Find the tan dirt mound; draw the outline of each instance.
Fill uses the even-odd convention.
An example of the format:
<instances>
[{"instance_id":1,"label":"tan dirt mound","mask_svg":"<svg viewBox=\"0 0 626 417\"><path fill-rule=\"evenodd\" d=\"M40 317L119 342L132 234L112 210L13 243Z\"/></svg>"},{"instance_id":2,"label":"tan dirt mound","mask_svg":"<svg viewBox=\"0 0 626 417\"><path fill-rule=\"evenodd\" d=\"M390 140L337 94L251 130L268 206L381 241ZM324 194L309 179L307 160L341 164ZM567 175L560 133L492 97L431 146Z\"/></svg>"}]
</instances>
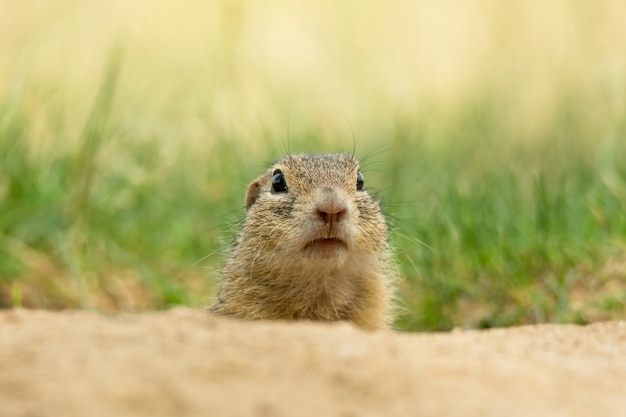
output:
<instances>
[{"instance_id":1,"label":"tan dirt mound","mask_svg":"<svg viewBox=\"0 0 626 417\"><path fill-rule=\"evenodd\" d=\"M88 312L0 311L0 416L412 416L548 416L626 416L626 322L601 323L587 326L543 325L485 331L457 331L446 334L421 334L367 333L344 324L240 322L207 316L202 310L178 309L167 312L105 316Z\"/></svg>"}]
</instances>

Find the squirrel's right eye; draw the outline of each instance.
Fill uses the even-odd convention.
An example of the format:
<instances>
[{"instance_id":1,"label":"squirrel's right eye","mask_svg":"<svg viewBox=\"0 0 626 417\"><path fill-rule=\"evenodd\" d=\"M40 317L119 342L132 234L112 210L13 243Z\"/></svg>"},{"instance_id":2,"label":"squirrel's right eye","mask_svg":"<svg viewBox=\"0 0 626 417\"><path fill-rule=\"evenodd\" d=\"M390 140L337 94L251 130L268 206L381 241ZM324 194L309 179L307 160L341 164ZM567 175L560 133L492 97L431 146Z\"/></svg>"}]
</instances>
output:
<instances>
[{"instance_id":1,"label":"squirrel's right eye","mask_svg":"<svg viewBox=\"0 0 626 417\"><path fill-rule=\"evenodd\" d=\"M357 173L357 180L356 187L359 191L363 190L364 183L364 179L363 176L359 170Z\"/></svg>"},{"instance_id":2,"label":"squirrel's right eye","mask_svg":"<svg viewBox=\"0 0 626 417\"><path fill-rule=\"evenodd\" d=\"M271 191L274 193L282 193L287 192L287 186L286 181L284 175L280 170L275 170L272 179Z\"/></svg>"}]
</instances>

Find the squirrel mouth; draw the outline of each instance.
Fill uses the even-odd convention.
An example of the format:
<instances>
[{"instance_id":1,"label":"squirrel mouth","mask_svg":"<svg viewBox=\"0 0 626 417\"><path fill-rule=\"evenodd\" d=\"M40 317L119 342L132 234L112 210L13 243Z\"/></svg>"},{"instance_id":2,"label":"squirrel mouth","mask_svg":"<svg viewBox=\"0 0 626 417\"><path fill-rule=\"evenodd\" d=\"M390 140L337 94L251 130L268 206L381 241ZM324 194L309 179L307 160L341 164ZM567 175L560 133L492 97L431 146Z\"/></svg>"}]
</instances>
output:
<instances>
[{"instance_id":1,"label":"squirrel mouth","mask_svg":"<svg viewBox=\"0 0 626 417\"><path fill-rule=\"evenodd\" d=\"M309 251L323 253L329 255L337 251L347 249L347 244L343 241L337 238L319 238L321 239L316 239L306 244L305 251Z\"/></svg>"}]
</instances>

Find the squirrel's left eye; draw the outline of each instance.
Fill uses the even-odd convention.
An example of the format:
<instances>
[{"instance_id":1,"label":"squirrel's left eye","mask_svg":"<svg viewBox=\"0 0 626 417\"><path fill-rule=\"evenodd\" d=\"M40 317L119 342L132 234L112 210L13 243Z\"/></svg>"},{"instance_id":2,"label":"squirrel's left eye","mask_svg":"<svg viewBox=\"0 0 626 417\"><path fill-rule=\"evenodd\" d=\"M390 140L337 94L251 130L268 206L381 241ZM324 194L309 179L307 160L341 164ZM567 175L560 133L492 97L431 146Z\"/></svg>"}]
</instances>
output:
<instances>
[{"instance_id":1,"label":"squirrel's left eye","mask_svg":"<svg viewBox=\"0 0 626 417\"><path fill-rule=\"evenodd\" d=\"M357 172L357 176L356 189L358 190L362 190L364 185L364 180L363 176L360 171Z\"/></svg>"},{"instance_id":2,"label":"squirrel's left eye","mask_svg":"<svg viewBox=\"0 0 626 417\"><path fill-rule=\"evenodd\" d=\"M287 184L284 175L280 170L276 170L273 174L271 187L271 191L274 193L282 193L287 192Z\"/></svg>"}]
</instances>

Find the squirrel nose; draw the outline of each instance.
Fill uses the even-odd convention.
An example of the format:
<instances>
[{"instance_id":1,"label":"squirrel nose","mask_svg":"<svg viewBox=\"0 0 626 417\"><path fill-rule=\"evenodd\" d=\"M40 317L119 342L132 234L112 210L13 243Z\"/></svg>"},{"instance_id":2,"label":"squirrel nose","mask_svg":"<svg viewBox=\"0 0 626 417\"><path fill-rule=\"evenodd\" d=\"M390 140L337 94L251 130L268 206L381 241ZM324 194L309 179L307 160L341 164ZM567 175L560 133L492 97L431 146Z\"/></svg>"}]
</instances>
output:
<instances>
[{"instance_id":1,"label":"squirrel nose","mask_svg":"<svg viewBox=\"0 0 626 417\"><path fill-rule=\"evenodd\" d=\"M321 218L324 223L334 223L339 222L343 218L347 211L347 207L345 203L340 201L332 200L327 202L322 203L317 206L317 215Z\"/></svg>"}]
</instances>

